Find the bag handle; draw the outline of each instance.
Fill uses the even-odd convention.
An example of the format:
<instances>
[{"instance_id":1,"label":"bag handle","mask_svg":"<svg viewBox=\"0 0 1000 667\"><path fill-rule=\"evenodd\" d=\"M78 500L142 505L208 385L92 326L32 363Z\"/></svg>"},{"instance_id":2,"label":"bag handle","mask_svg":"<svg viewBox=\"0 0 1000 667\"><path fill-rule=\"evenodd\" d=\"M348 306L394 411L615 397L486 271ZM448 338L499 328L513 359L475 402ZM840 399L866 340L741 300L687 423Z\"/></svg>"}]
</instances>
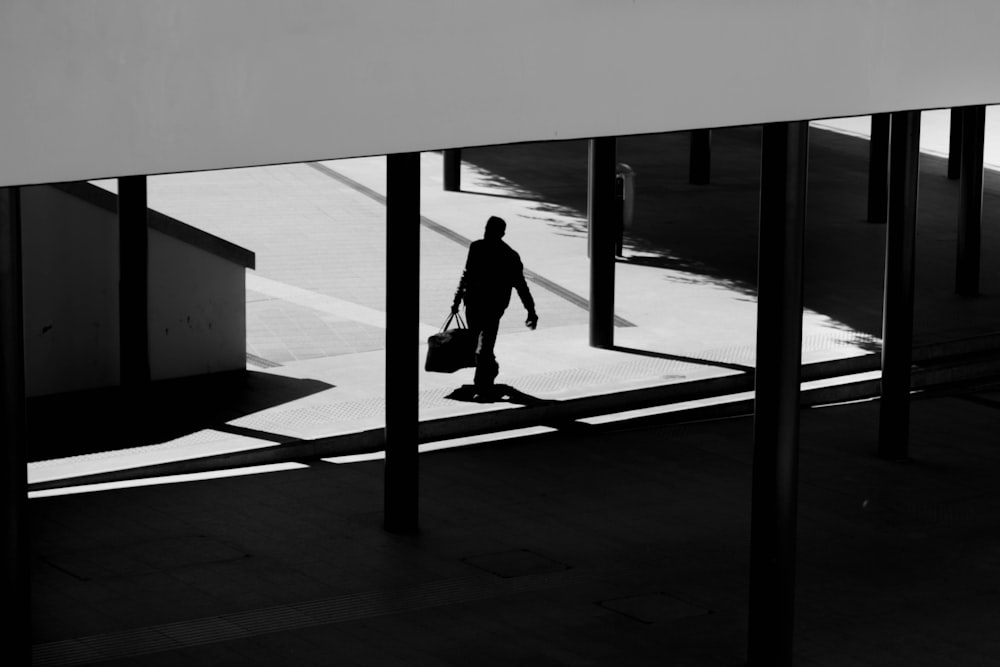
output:
<instances>
[{"instance_id":1,"label":"bag handle","mask_svg":"<svg viewBox=\"0 0 1000 667\"><path fill-rule=\"evenodd\" d=\"M459 328L467 328L466 324L463 319L459 313L450 313L448 317L442 326L441 331L447 330L450 323L454 320Z\"/></svg>"}]
</instances>

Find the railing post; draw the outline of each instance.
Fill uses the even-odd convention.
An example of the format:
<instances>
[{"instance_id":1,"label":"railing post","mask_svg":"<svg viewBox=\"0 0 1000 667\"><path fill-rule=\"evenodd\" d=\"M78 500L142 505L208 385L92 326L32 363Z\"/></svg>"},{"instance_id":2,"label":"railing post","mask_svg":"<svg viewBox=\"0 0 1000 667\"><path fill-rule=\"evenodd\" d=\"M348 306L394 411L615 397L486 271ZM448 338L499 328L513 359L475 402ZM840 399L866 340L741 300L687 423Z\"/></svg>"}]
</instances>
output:
<instances>
[{"instance_id":1,"label":"railing post","mask_svg":"<svg viewBox=\"0 0 1000 667\"><path fill-rule=\"evenodd\" d=\"M444 191L461 191L461 149L447 149L442 152L444 161L443 168Z\"/></svg>"},{"instance_id":2,"label":"railing post","mask_svg":"<svg viewBox=\"0 0 1000 667\"><path fill-rule=\"evenodd\" d=\"M886 113L872 115L869 148L868 198L867 222L882 224L886 223L888 199L889 156L891 115Z\"/></svg>"},{"instance_id":3,"label":"railing post","mask_svg":"<svg viewBox=\"0 0 1000 667\"><path fill-rule=\"evenodd\" d=\"M947 166L947 177L952 180L956 180L960 178L963 159L963 142L962 137L964 128L963 121L963 113L962 108L951 108L950 113L949 140L949 150Z\"/></svg>"},{"instance_id":4,"label":"railing post","mask_svg":"<svg viewBox=\"0 0 1000 667\"><path fill-rule=\"evenodd\" d=\"M984 176L985 106L974 106L961 109L962 138L961 145L960 195L957 243L956 279L956 293L965 296L979 295L981 259L981 229Z\"/></svg>"},{"instance_id":5,"label":"railing post","mask_svg":"<svg viewBox=\"0 0 1000 667\"><path fill-rule=\"evenodd\" d=\"M120 382L126 397L136 397L135 390L140 392L150 383L150 369L148 325L148 226L147 183L145 175L118 178L119 269Z\"/></svg>"},{"instance_id":6,"label":"railing post","mask_svg":"<svg viewBox=\"0 0 1000 667\"><path fill-rule=\"evenodd\" d=\"M710 184L711 166L711 129L697 129L690 132L689 163L689 183L697 185Z\"/></svg>"},{"instance_id":7,"label":"railing post","mask_svg":"<svg viewBox=\"0 0 1000 667\"><path fill-rule=\"evenodd\" d=\"M2 385L2 403L0 407L0 440L2 452L2 509L4 517L4 585L0 595L5 609L4 638L11 664L30 664L30 574L27 540L27 458L25 438L26 418L24 356L21 226L20 189L16 187L0 188L0 381Z\"/></svg>"},{"instance_id":8,"label":"railing post","mask_svg":"<svg viewBox=\"0 0 1000 667\"><path fill-rule=\"evenodd\" d=\"M892 113L889 202L886 242L881 392L878 455L894 461L908 458L908 443L913 331L915 248L915 235L919 178L919 145L921 116L919 111Z\"/></svg>"},{"instance_id":9,"label":"railing post","mask_svg":"<svg viewBox=\"0 0 1000 667\"><path fill-rule=\"evenodd\" d=\"M588 220L590 259L590 346L605 348L613 346L614 328L615 256L617 236L617 210L615 194L616 164L616 139L612 137L590 139L589 147Z\"/></svg>"},{"instance_id":10,"label":"railing post","mask_svg":"<svg viewBox=\"0 0 1000 667\"><path fill-rule=\"evenodd\" d=\"M757 346L755 388L748 644L748 662L755 667L787 667L792 665L798 473L799 405L802 315L803 258L808 156L808 122L767 124L763 128L762 141L758 267Z\"/></svg>"},{"instance_id":11,"label":"railing post","mask_svg":"<svg viewBox=\"0 0 1000 667\"><path fill-rule=\"evenodd\" d=\"M384 529L399 534L414 534L418 532L418 489L419 295L420 215L420 153L404 153L387 155L386 224L387 228L386 273L385 429Z\"/></svg>"}]
</instances>

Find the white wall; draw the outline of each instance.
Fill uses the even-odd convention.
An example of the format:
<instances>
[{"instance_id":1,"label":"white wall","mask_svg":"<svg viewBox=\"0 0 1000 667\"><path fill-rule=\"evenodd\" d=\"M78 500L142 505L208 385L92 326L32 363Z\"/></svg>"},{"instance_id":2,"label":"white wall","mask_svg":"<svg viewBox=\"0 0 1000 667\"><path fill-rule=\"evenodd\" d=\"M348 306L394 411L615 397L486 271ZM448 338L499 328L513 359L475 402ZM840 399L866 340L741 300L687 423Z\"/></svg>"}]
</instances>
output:
<instances>
[{"instance_id":1,"label":"white wall","mask_svg":"<svg viewBox=\"0 0 1000 667\"><path fill-rule=\"evenodd\" d=\"M30 396L117 385L119 381L118 248L116 215L50 187L40 186L22 189L22 235L26 393Z\"/></svg>"},{"instance_id":2,"label":"white wall","mask_svg":"<svg viewBox=\"0 0 1000 667\"><path fill-rule=\"evenodd\" d=\"M451 0L281 0L80 0L58 3L33 0L4 0L0 8L0 186L231 167L512 142L630 134L1000 102L1000 3L995 0Z\"/></svg>"},{"instance_id":3,"label":"white wall","mask_svg":"<svg viewBox=\"0 0 1000 667\"><path fill-rule=\"evenodd\" d=\"M22 189L24 310L26 395L35 396L119 385L120 378L118 224L113 195L106 195L111 206L101 206L52 186L35 186ZM151 378L158 380L246 369L245 265L153 228L149 232L148 324ZM160 222L164 227L181 227L176 221ZM250 255L238 248L237 255Z\"/></svg>"},{"instance_id":4,"label":"white wall","mask_svg":"<svg viewBox=\"0 0 1000 667\"><path fill-rule=\"evenodd\" d=\"M149 283L150 310L149 315L150 363L151 379L158 380L245 369L246 363L245 268L154 230L150 230Z\"/></svg>"}]
</instances>

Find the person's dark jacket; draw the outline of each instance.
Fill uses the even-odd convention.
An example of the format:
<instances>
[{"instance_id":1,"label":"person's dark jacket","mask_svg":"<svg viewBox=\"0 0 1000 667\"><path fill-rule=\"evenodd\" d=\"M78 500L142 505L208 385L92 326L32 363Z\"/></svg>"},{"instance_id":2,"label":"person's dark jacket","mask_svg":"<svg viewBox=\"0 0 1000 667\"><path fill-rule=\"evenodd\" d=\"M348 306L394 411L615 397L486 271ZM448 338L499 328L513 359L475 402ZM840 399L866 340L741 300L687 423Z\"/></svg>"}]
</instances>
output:
<instances>
[{"instance_id":1,"label":"person's dark jacket","mask_svg":"<svg viewBox=\"0 0 1000 667\"><path fill-rule=\"evenodd\" d=\"M518 253L500 239L483 238L475 241L470 245L465 268L455 295L454 304L464 300L467 308L486 314L499 317L509 305L512 289L516 290L526 310L530 313L534 313L534 302L525 280L522 263Z\"/></svg>"}]
</instances>

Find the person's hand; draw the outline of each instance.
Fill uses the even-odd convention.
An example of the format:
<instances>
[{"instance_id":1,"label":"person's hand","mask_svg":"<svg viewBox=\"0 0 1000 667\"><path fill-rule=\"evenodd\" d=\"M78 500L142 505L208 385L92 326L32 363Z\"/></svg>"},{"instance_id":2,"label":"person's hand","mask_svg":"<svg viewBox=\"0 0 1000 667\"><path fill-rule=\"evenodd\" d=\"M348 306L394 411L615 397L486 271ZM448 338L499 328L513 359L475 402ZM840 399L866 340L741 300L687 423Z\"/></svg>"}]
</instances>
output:
<instances>
[{"instance_id":1,"label":"person's hand","mask_svg":"<svg viewBox=\"0 0 1000 667\"><path fill-rule=\"evenodd\" d=\"M525 322L525 324L528 328L533 330L537 328L538 317L536 313L530 312Z\"/></svg>"},{"instance_id":2,"label":"person's hand","mask_svg":"<svg viewBox=\"0 0 1000 667\"><path fill-rule=\"evenodd\" d=\"M451 314L456 316L459 312L459 304L460 303L456 302L452 304L451 310Z\"/></svg>"}]
</instances>

